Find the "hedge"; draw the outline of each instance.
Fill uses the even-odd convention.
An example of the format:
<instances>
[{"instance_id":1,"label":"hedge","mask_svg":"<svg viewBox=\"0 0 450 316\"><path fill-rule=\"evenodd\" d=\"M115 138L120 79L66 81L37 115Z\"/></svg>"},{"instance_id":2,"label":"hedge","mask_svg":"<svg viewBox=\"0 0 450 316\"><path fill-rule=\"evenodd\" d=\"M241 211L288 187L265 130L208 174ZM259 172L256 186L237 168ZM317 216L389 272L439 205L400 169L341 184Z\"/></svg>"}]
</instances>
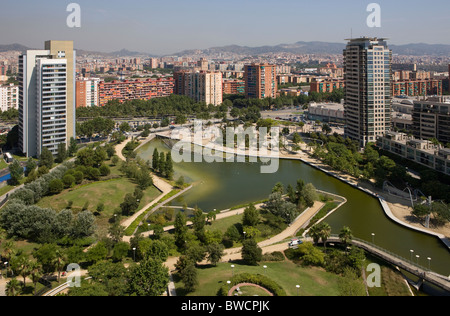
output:
<instances>
[{"instance_id":1,"label":"hedge","mask_svg":"<svg viewBox=\"0 0 450 316\"><path fill-rule=\"evenodd\" d=\"M230 288L236 285L243 283L249 283L261 286L269 291L275 296L286 296L286 293L282 287L272 280L263 275L257 274L257 275L246 273L242 273L244 274L239 274L231 278L231 284L223 285L218 291L217 296L227 296Z\"/></svg>"}]
</instances>

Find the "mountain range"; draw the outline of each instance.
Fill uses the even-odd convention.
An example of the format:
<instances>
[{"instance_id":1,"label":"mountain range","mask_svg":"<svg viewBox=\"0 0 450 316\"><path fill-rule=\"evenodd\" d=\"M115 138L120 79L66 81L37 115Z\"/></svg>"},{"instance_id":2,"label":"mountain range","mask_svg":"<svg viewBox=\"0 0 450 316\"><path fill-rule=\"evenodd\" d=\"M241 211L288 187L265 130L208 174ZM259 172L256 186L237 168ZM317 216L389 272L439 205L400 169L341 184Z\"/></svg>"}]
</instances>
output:
<instances>
[{"instance_id":1,"label":"mountain range","mask_svg":"<svg viewBox=\"0 0 450 316\"><path fill-rule=\"evenodd\" d=\"M283 52L297 54L341 54L346 47L346 43L314 42L306 42L300 41L293 44L283 44L272 46L268 46L252 47L234 45L210 48L199 51L204 54L231 53L246 55L256 55L272 53L281 53ZM389 46L392 50L393 54L404 55L422 56L426 55L437 56L450 56L450 45L442 44L435 44L415 43L417 44L397 45L390 44ZM187 55L191 55L200 50L185 50L174 55L178 56Z\"/></svg>"},{"instance_id":2,"label":"mountain range","mask_svg":"<svg viewBox=\"0 0 450 316\"><path fill-rule=\"evenodd\" d=\"M199 54L209 55L221 53L232 53L242 55L257 55L273 53L281 53L283 52L297 54L341 54L345 48L346 43L314 42L306 42L301 41L291 44L283 44L272 46L249 47L245 46L233 45L196 50L186 50L170 55L173 56L179 56ZM435 44L415 43L417 44L397 45L389 44L394 54L403 55L423 56L427 55L432 56L450 56L450 45L444 44ZM77 49L78 55L98 55L108 57L135 57L139 56L158 57L157 55L141 52L130 51L126 49L110 53L90 51ZM22 51L32 49L20 44L10 44L8 45L0 45L0 52L15 51Z\"/></svg>"}]
</instances>

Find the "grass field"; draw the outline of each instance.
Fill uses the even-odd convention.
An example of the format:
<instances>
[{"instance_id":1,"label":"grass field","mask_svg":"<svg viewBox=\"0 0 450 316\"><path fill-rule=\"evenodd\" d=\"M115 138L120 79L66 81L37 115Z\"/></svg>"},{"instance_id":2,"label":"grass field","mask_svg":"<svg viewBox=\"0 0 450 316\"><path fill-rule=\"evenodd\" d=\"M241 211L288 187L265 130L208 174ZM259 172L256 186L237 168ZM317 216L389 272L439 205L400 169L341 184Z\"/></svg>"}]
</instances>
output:
<instances>
[{"instance_id":1,"label":"grass field","mask_svg":"<svg viewBox=\"0 0 450 316\"><path fill-rule=\"evenodd\" d=\"M262 263L258 266L250 266L244 265L238 262L234 262L234 274L244 273L259 274L266 274L267 277L273 280L281 286L286 292L288 296L297 296L297 291L296 284L300 285L299 296L335 296L339 295L338 282L341 277L318 268L306 268L300 267L290 261L286 260L282 262L270 262ZM200 266L198 269L198 276L199 284L195 292L186 294L189 296L215 296L220 287L224 285L232 277L232 273L231 263L221 263L215 267L210 265ZM184 295L183 284L175 277L175 283L178 295ZM263 265L267 265L267 269L263 269Z\"/></svg>"},{"instance_id":2,"label":"grass field","mask_svg":"<svg viewBox=\"0 0 450 316\"><path fill-rule=\"evenodd\" d=\"M106 181L102 181L80 186L70 189L65 190L58 195L45 197L36 204L39 206L54 209L58 211L63 209L68 206L69 201L73 201L72 209L76 212L82 209L86 202L90 203L88 209L95 214L97 205L102 202L105 206L105 211L97 216L97 223L100 233L109 226L108 221L113 215L115 209L119 208L124 199L125 195L129 193L133 194L136 186L133 182L126 178L119 178ZM156 197L160 195L160 191L153 186L144 191L144 196L140 202L138 210L142 208L153 201Z\"/></svg>"}]
</instances>

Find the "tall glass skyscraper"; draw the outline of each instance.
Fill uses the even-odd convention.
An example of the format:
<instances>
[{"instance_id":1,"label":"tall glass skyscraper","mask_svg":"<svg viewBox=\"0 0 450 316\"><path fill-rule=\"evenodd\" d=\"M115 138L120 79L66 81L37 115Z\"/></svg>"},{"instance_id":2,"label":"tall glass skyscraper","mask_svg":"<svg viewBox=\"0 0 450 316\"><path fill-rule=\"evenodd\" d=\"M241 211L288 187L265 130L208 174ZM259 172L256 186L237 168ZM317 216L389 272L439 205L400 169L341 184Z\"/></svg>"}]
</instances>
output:
<instances>
[{"instance_id":1,"label":"tall glass skyscraper","mask_svg":"<svg viewBox=\"0 0 450 316\"><path fill-rule=\"evenodd\" d=\"M392 78L391 74L392 52L389 48L385 39L362 37L364 38L350 39L344 52L345 103L344 103L346 123L345 135L350 138L357 141L361 147L365 147L368 142L376 142L377 137L385 134L391 127Z\"/></svg>"}]
</instances>

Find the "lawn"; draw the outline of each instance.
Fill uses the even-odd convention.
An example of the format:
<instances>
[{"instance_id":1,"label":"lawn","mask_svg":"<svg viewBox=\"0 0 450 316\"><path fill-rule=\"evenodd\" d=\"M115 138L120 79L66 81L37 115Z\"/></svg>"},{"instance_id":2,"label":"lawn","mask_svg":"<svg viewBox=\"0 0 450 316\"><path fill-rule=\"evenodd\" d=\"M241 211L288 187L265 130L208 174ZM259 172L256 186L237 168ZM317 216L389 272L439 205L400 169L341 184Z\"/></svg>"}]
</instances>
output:
<instances>
[{"instance_id":1,"label":"lawn","mask_svg":"<svg viewBox=\"0 0 450 316\"><path fill-rule=\"evenodd\" d=\"M108 227L108 220L113 216L115 208L116 210L124 200L125 195L129 193L133 194L136 187L135 183L124 177L105 181L95 182L90 184L78 186L74 188L65 190L58 195L45 197L37 203L39 207L52 208L59 211L67 207L69 201L73 201L72 209L76 212L82 209L86 202L90 203L88 209L94 213L96 212L96 208L99 203L105 204L105 211L101 214L97 216L97 224L99 229ZM144 191L144 196L140 202L138 210L142 208L153 201L156 197L160 195L160 191L153 186Z\"/></svg>"},{"instance_id":2,"label":"lawn","mask_svg":"<svg viewBox=\"0 0 450 316\"><path fill-rule=\"evenodd\" d=\"M338 281L341 277L318 268L302 268L290 261L286 260L282 262L268 262L262 263L258 266L250 266L244 265L239 262L235 262L234 274L244 273L259 274L266 274L266 276L279 284L286 292L288 296L297 296L297 291L296 284L300 285L299 296L339 296ZM214 267L210 265L201 266L197 269L199 284L195 292L187 294L189 296L215 296L220 287L225 284L232 276L232 272L231 263L221 263ZM182 282L175 278L177 291L180 295L184 295L183 286ZM267 269L262 268L266 265Z\"/></svg>"}]
</instances>

